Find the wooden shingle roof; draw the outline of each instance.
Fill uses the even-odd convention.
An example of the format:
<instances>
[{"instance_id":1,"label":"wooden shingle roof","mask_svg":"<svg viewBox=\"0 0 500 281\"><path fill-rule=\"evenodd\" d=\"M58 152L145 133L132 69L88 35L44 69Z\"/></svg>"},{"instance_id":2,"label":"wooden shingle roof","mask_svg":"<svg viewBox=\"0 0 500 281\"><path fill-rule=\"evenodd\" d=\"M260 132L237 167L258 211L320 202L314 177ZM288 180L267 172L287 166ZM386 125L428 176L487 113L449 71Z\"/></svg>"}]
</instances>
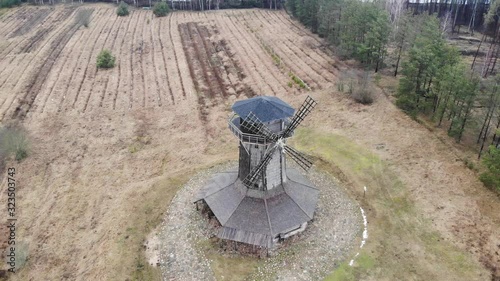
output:
<instances>
[{"instance_id":1,"label":"wooden shingle roof","mask_svg":"<svg viewBox=\"0 0 500 281\"><path fill-rule=\"evenodd\" d=\"M242 100L235 102L233 106L232 105L232 110L242 118L244 118L251 112L255 114L259 119L260 121L265 122L282 119L288 118L293 116L295 109L280 99L276 97L272 96L258 96L253 98Z\"/></svg>"},{"instance_id":2,"label":"wooden shingle roof","mask_svg":"<svg viewBox=\"0 0 500 281\"><path fill-rule=\"evenodd\" d=\"M195 201L204 200L217 218L222 226L218 234L219 238L231 240L264 247L273 247L273 238L282 233L287 233L313 218L319 194L317 189L295 169L287 169L288 180L284 185L268 192L258 192L246 188L238 178L236 171L217 174L202 190Z\"/></svg>"}]
</instances>

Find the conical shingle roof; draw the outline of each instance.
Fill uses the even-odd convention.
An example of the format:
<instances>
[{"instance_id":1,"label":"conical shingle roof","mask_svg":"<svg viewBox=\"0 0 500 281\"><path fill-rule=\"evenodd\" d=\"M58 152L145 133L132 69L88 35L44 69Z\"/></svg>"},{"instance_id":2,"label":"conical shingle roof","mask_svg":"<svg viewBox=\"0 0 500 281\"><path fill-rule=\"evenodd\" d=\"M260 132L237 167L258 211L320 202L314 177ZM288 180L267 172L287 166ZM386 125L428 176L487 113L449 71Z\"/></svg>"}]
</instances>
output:
<instances>
[{"instance_id":1,"label":"conical shingle roof","mask_svg":"<svg viewBox=\"0 0 500 281\"><path fill-rule=\"evenodd\" d=\"M222 226L219 230L218 237L231 240L270 248L274 246L274 238L281 233L285 233L313 219L315 209L318 199L319 191L295 169L287 169L288 179L285 183L269 191L248 190L237 177L237 171L229 171L215 175L199 194L195 201L204 200L210 208Z\"/></svg>"},{"instance_id":2,"label":"conical shingle roof","mask_svg":"<svg viewBox=\"0 0 500 281\"><path fill-rule=\"evenodd\" d=\"M251 111L263 122L270 122L270 121L288 118L293 116L295 109L280 99L276 97L270 96L260 96L252 98L235 102L233 106L232 105L232 110L242 118L245 118Z\"/></svg>"}]
</instances>

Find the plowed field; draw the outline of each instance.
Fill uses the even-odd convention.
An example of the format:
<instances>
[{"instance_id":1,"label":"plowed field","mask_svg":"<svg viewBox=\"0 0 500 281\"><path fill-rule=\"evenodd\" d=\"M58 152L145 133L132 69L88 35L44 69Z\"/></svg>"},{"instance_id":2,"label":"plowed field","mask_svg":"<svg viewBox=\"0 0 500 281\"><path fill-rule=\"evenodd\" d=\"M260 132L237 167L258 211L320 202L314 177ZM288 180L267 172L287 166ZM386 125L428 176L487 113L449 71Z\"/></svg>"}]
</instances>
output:
<instances>
[{"instance_id":1,"label":"plowed field","mask_svg":"<svg viewBox=\"0 0 500 281\"><path fill-rule=\"evenodd\" d=\"M297 108L308 94L320 102L305 124L315 133L340 135L382 159L406 189L409 199L415 204L419 220L433 223L414 225L415 229L428 227L459 249L464 256L442 259L440 238L427 244L411 236L413 229L407 229L405 237L379 235L384 212L360 201L367 211L370 234L367 247L375 257L383 257L385 262L377 261L366 280L401 280L389 269L402 262L401 273L411 272L410 279L442 280L450 272L469 280L487 280L499 277L500 217L498 210L499 200L482 186L475 173L466 168L460 160L465 155L443 136L437 136L403 114L380 92L373 106L364 106L354 103L334 86L345 66L325 46L325 42L293 20L285 12L260 9L195 12L176 11L163 18L155 18L150 10L132 10L128 17L116 17L116 6L104 4L23 6L10 10L0 17L0 118L2 125L16 121L26 129L31 144L29 157L20 163L11 160L6 165L16 167L18 227L16 233L19 244L27 246L27 260L23 270L12 277L17 280L154 280L160 272L146 265L143 245L146 235L160 223L169 203L179 187L197 171L225 161L237 159L237 142L227 128L227 118L234 101L258 95L274 95ZM107 48L116 58L116 67L106 70L96 69L97 54ZM0 205L1 231L5 234L6 178L0 176ZM358 195L362 185L370 187L372 183L353 179L351 194ZM77 18L81 10L92 11L87 28ZM461 266L471 258L475 260L474 267ZM399 246L412 244L411 250ZM456 267L468 272L464 276ZM325 159L335 166L337 161ZM310 154L323 155L320 150ZM330 149L342 149L331 144ZM2 239L2 252L6 245Z\"/></svg>"},{"instance_id":2,"label":"plowed field","mask_svg":"<svg viewBox=\"0 0 500 281\"><path fill-rule=\"evenodd\" d=\"M294 25L285 13L262 10L238 11L226 11L215 13L196 13L178 12L163 18L155 18L150 11L135 11L128 17L116 17L114 9L107 6L96 6L44 8L24 7L4 17L0 24L0 35L6 40L1 45L0 114L2 120L10 118L33 118L70 111L85 113L101 109L122 112L140 108L158 111L171 110L187 104L196 105L201 123L209 121L210 108L231 97L236 98L251 97L257 94L286 95L297 91L298 86L294 84L289 85L291 73L299 78L313 90L328 87L335 78L336 72L334 59L320 49L321 42ZM117 58L117 67L110 70L97 70L96 57L101 49L109 49ZM76 20L77 11L87 8L93 12L87 29Z\"/></svg>"}]
</instances>

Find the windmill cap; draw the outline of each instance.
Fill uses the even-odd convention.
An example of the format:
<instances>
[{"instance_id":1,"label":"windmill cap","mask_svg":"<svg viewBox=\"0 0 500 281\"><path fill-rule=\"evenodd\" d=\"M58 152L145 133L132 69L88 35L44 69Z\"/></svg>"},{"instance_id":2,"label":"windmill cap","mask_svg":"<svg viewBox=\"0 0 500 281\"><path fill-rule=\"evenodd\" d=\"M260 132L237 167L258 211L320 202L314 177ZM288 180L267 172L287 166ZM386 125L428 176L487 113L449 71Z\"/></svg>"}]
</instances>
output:
<instances>
[{"instance_id":1,"label":"windmill cap","mask_svg":"<svg viewBox=\"0 0 500 281\"><path fill-rule=\"evenodd\" d=\"M260 96L252 98L235 102L232 107L232 110L242 118L244 118L251 112L257 116L262 122L270 122L270 121L288 118L293 116L295 109L280 99L276 97L272 96Z\"/></svg>"}]
</instances>

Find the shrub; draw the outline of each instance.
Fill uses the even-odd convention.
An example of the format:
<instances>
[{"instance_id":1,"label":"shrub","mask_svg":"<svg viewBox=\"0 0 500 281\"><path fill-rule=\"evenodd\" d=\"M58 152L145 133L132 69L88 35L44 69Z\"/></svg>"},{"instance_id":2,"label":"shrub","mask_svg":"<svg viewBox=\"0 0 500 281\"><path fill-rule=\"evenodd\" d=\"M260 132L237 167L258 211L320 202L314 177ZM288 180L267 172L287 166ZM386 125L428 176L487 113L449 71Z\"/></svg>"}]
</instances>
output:
<instances>
[{"instance_id":1,"label":"shrub","mask_svg":"<svg viewBox=\"0 0 500 281\"><path fill-rule=\"evenodd\" d=\"M477 170L475 165L473 161L472 160L468 158L464 158L463 161L466 167L472 170Z\"/></svg>"},{"instance_id":2,"label":"shrub","mask_svg":"<svg viewBox=\"0 0 500 281\"><path fill-rule=\"evenodd\" d=\"M415 118L417 114L417 108L416 104L415 99L414 99L408 95L401 94L397 94L397 96L396 105L402 110L408 114L412 117ZM404 77L400 79L400 81L406 78Z\"/></svg>"},{"instance_id":3,"label":"shrub","mask_svg":"<svg viewBox=\"0 0 500 281\"><path fill-rule=\"evenodd\" d=\"M163 17L167 15L169 11L169 8L166 2L158 2L154 5L153 9L153 13L158 17Z\"/></svg>"},{"instance_id":4,"label":"shrub","mask_svg":"<svg viewBox=\"0 0 500 281\"><path fill-rule=\"evenodd\" d=\"M483 162L488 170L480 175L480 179L484 184L486 186L496 191L500 192L500 148L496 148L492 145L489 149L488 154L483 158Z\"/></svg>"},{"instance_id":5,"label":"shrub","mask_svg":"<svg viewBox=\"0 0 500 281\"><path fill-rule=\"evenodd\" d=\"M29 251L29 246L26 242L22 241L16 242L17 245L15 249L16 259L16 265L17 269L19 269L23 267L26 263L28 259Z\"/></svg>"},{"instance_id":6,"label":"shrub","mask_svg":"<svg viewBox=\"0 0 500 281\"><path fill-rule=\"evenodd\" d=\"M307 88L307 86L302 79L301 79L291 72L289 72L289 75L293 82L299 86L300 88L305 89Z\"/></svg>"},{"instance_id":7,"label":"shrub","mask_svg":"<svg viewBox=\"0 0 500 281\"><path fill-rule=\"evenodd\" d=\"M350 96L357 102L363 104L369 104L373 103L373 95L374 89L371 80L371 76L366 70L358 80L357 86L353 91Z\"/></svg>"},{"instance_id":8,"label":"shrub","mask_svg":"<svg viewBox=\"0 0 500 281\"><path fill-rule=\"evenodd\" d=\"M15 160L20 161L24 159L28 156L28 141L25 134L24 130L18 128L11 127L0 129L0 155L3 157L0 160L3 162L7 157L14 156Z\"/></svg>"},{"instance_id":9,"label":"shrub","mask_svg":"<svg viewBox=\"0 0 500 281\"><path fill-rule=\"evenodd\" d=\"M377 72L374 76L374 81L377 86L380 86L380 82L382 78L380 74L378 73Z\"/></svg>"},{"instance_id":10,"label":"shrub","mask_svg":"<svg viewBox=\"0 0 500 281\"><path fill-rule=\"evenodd\" d=\"M373 103L374 99L374 90L373 86L371 82L371 78L368 72L364 72L360 78L355 72L350 72L344 74L337 83L337 89L342 92L345 92L350 95L351 98L358 103L366 105Z\"/></svg>"},{"instance_id":11,"label":"shrub","mask_svg":"<svg viewBox=\"0 0 500 281\"><path fill-rule=\"evenodd\" d=\"M275 64L275 65L280 66L281 64L281 59L278 55L274 54L271 55Z\"/></svg>"},{"instance_id":12,"label":"shrub","mask_svg":"<svg viewBox=\"0 0 500 281\"><path fill-rule=\"evenodd\" d=\"M337 89L340 92L344 92L345 86L345 84L343 80L339 79L336 83Z\"/></svg>"},{"instance_id":13,"label":"shrub","mask_svg":"<svg viewBox=\"0 0 500 281\"><path fill-rule=\"evenodd\" d=\"M125 2L121 1L117 9L117 15L120 16L125 16L129 15L128 5Z\"/></svg>"},{"instance_id":14,"label":"shrub","mask_svg":"<svg viewBox=\"0 0 500 281\"><path fill-rule=\"evenodd\" d=\"M77 23L86 27L88 27L90 22L90 18L93 11L94 10L88 9L81 9L83 10L79 10L76 15L76 19L75 19Z\"/></svg>"},{"instance_id":15,"label":"shrub","mask_svg":"<svg viewBox=\"0 0 500 281\"><path fill-rule=\"evenodd\" d=\"M109 68L113 68L115 65L115 58L111 53L110 51L105 49L100 52L97 58L97 67L106 69Z\"/></svg>"},{"instance_id":16,"label":"shrub","mask_svg":"<svg viewBox=\"0 0 500 281\"><path fill-rule=\"evenodd\" d=\"M373 103L373 96L372 87L357 87L350 96L357 102L366 105Z\"/></svg>"}]
</instances>

